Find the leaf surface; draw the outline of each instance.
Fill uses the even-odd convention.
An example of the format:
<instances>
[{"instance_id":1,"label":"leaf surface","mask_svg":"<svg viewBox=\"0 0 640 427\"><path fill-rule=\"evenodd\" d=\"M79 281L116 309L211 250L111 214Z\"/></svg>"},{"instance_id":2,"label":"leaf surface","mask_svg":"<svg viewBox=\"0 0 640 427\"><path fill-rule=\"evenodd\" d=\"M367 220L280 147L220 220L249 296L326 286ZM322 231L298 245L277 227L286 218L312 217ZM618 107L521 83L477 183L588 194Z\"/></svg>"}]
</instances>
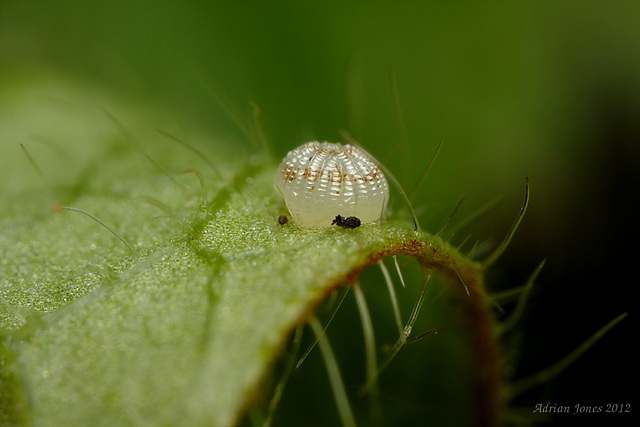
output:
<instances>
[{"instance_id":1,"label":"leaf surface","mask_svg":"<svg viewBox=\"0 0 640 427\"><path fill-rule=\"evenodd\" d=\"M206 141L206 150L222 177L199 156L151 130L154 126L121 123L117 117L137 117L131 110L111 101L106 114L87 99L102 99L100 92L90 96L60 82L23 85L14 80L0 110L3 128L0 233L0 291L2 386L0 393L0 420L8 423L58 426L95 425L234 425L251 402L293 328L308 317L319 302L337 286L354 282L361 270L386 255L403 254L432 257L424 265L453 264L457 254L438 239L435 243L407 226L392 222L346 230L337 227L304 231L291 222L279 225L276 218L287 211L272 185L275 166L258 158L241 159L229 147L232 143ZM62 203L97 217L127 240L133 252L90 216L58 208ZM476 267L470 263L457 264L464 274Z\"/></svg>"}]
</instances>

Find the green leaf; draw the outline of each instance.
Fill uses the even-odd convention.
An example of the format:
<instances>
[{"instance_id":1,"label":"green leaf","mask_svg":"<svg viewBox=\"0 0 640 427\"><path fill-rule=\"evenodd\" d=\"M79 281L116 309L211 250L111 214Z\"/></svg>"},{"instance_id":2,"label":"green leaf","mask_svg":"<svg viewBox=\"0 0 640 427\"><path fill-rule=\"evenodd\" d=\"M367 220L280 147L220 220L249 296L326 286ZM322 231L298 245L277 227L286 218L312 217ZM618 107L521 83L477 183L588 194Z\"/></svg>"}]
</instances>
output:
<instances>
[{"instance_id":1,"label":"green leaf","mask_svg":"<svg viewBox=\"0 0 640 427\"><path fill-rule=\"evenodd\" d=\"M440 239L413 230L412 224L393 220L352 230L333 228L302 231L291 222L281 226L276 218L287 211L273 188L274 165L262 158L242 158L233 141L206 141L206 148L195 149L199 138L189 141L190 150L166 137L177 131L163 115L141 118L144 108L131 103L119 104L95 88L6 74L3 79L8 88L0 110L3 139L1 146L0 283L0 379L0 420L4 424L56 426L105 425L197 425L230 426L236 424L260 393L260 387L293 329L312 315L315 307L337 286L355 283L361 270L391 254L417 257L425 271L434 269L456 281L462 279L469 293L457 285L466 304L476 308L469 317L480 325L470 334L491 337L492 323L485 306L480 265L465 258ZM496 413L497 373L492 371L482 376L483 410L490 418ZM477 363L497 365L494 344L490 339ZM61 210L60 205L70 206L75 210Z\"/></svg>"}]
</instances>

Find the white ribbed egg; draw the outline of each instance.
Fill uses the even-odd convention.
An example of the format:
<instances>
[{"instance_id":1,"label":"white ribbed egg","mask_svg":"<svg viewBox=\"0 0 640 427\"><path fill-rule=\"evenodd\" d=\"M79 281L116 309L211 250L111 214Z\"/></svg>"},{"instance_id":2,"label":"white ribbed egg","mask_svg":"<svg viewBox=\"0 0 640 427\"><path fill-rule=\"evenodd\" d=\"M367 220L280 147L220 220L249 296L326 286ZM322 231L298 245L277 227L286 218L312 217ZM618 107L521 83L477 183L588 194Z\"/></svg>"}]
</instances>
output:
<instances>
[{"instance_id":1,"label":"white ribbed egg","mask_svg":"<svg viewBox=\"0 0 640 427\"><path fill-rule=\"evenodd\" d=\"M275 186L283 196L286 205L296 224L302 227L330 227L338 214L344 217L357 217L363 223L370 223L382 218L389 196L389 190L387 180L372 156L359 147L334 143L313 141L305 144L289 152L280 165L275 176Z\"/></svg>"}]
</instances>

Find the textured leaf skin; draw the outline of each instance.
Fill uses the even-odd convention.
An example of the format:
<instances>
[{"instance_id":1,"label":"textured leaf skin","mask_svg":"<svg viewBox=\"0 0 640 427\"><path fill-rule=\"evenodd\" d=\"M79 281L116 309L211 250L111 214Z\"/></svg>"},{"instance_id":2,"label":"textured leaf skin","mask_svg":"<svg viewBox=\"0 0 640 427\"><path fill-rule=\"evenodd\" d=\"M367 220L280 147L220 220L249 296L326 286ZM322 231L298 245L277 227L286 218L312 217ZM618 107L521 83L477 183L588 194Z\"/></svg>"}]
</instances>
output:
<instances>
[{"instance_id":1,"label":"textured leaf skin","mask_svg":"<svg viewBox=\"0 0 640 427\"><path fill-rule=\"evenodd\" d=\"M2 300L0 420L9 425L67 426L96 425L145 425L234 426L257 395L259 387L293 328L311 314L315 306L337 286L354 282L362 269L389 255L417 256L425 270L436 269L457 281L461 275L471 291L469 316L479 321L474 337L489 338L492 326L485 310L480 266L464 258L444 242L413 231L411 227L394 221L347 230L335 227L303 231L291 222L281 226L276 218L287 211L273 187L274 164L252 159L237 161L225 144L206 145L225 177L216 177L193 153L148 134L113 124L103 112L85 111L80 104L71 111L56 111L53 105L35 107L21 100L61 91L68 98L87 99L61 84L21 87L2 107L3 126L18 141L26 141L45 178L39 177L16 144L2 143L2 206L0 247L3 253L0 288ZM58 209L58 204L70 205L90 213L121 232L137 251L134 255L107 230L84 215ZM89 143L72 129L61 133L55 128L81 118L103 130ZM192 174L163 173L157 165L163 163L174 169L202 170L204 188ZM484 410L493 415L496 373L492 371ZM480 363L496 364L494 343L481 343L488 353ZM54 135L52 142L40 146L28 138L32 135ZM20 127L6 118L21 116ZM47 155L48 150L62 153L58 157ZM43 120L45 113L56 120Z\"/></svg>"}]
</instances>

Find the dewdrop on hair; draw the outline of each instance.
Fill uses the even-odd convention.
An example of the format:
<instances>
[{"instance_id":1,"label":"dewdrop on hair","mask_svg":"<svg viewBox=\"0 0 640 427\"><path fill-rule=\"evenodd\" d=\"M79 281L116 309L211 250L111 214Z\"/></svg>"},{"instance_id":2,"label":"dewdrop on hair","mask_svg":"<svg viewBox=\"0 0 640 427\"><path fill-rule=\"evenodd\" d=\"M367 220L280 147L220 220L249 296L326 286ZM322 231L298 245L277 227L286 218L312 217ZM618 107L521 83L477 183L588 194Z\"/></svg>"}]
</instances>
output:
<instances>
[{"instance_id":1,"label":"dewdrop on hair","mask_svg":"<svg viewBox=\"0 0 640 427\"><path fill-rule=\"evenodd\" d=\"M275 177L275 186L284 198L285 203L295 223L302 227L330 227L338 214L343 217L357 217L363 224L377 221L383 216L389 197L389 188L386 178L373 157L361 148L347 144L343 145L336 143L312 141L302 145L289 152L280 164Z\"/></svg>"}]
</instances>

